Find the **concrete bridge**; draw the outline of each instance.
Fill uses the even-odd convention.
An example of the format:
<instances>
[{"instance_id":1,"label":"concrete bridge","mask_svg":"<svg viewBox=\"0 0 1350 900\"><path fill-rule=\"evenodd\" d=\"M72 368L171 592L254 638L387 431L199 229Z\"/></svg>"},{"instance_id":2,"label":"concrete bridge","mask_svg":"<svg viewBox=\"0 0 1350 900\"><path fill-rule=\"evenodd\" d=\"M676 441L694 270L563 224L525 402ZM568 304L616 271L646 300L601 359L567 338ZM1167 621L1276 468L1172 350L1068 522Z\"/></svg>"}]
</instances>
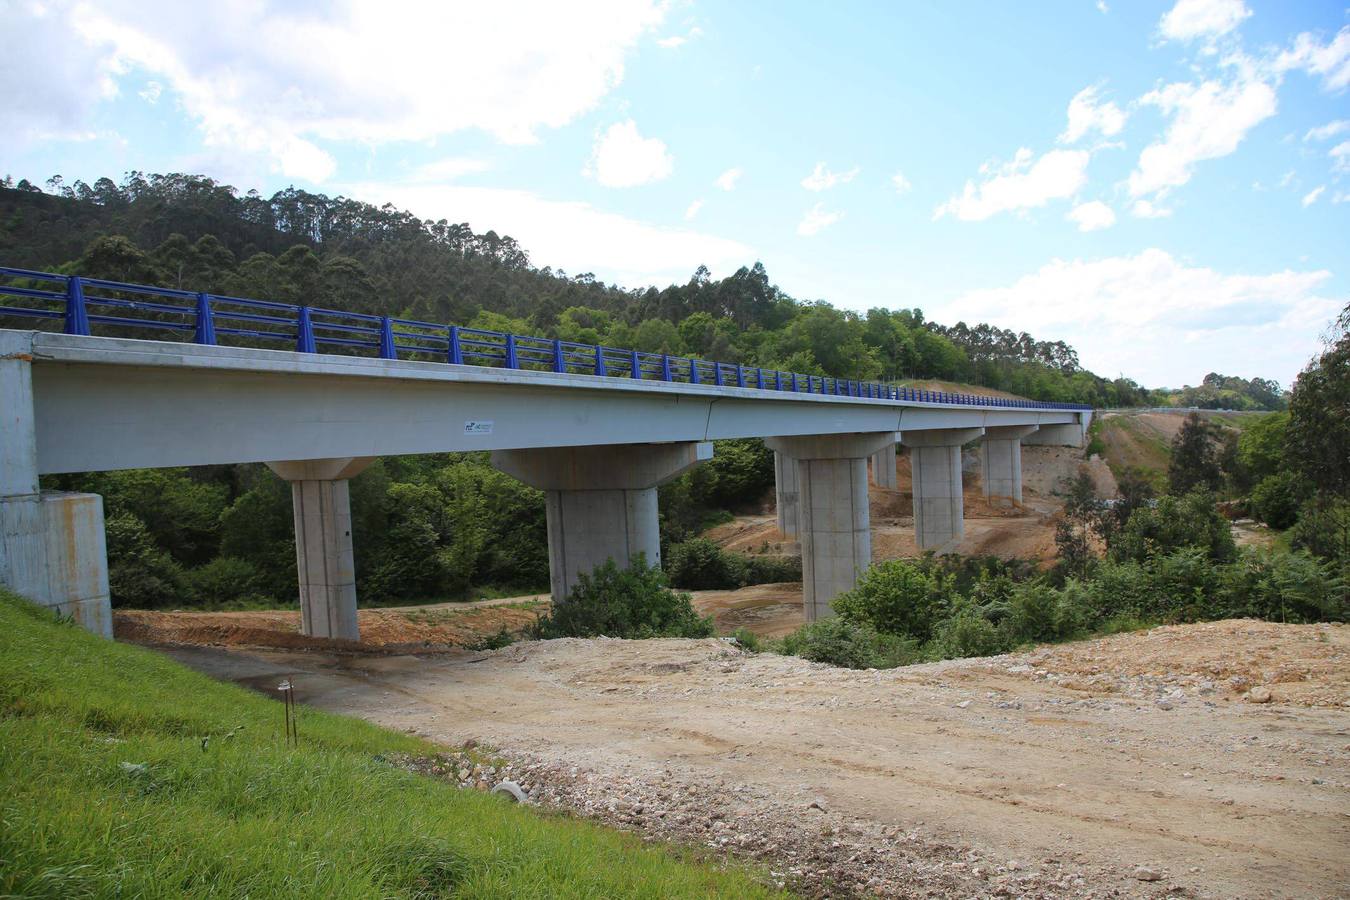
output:
<instances>
[{"instance_id":1,"label":"concrete bridge","mask_svg":"<svg viewBox=\"0 0 1350 900\"><path fill-rule=\"evenodd\" d=\"M101 497L39 491L40 474L260 462L292 484L303 632L353 640L359 635L347 482L377 456L491 450L493 465L546 493L552 594L562 602L580 574L607 560L660 562L656 487L710 458L716 439L760 437L775 451L779 526L802 543L806 619L829 615L831 599L854 585L871 556L867 479L869 457L881 485L894 487L896 443L911 448L916 536L921 548L944 549L962 538L961 446L982 442L986 494L1010 503L1021 501L1021 443L1081 445L1092 413L1088 408L922 391L786 373L369 316L317 340L315 320L338 312L26 272L17 277L59 279L60 291L0 284L0 298L22 296L26 306L0 306L0 316L59 319L63 333L0 328L0 582L107 635L111 630ZM257 338L256 326L224 328L230 316L274 319L260 330L297 347L279 350L219 345L217 333ZM91 321L117 331L174 327L171 311L180 313L193 342L89 335ZM118 315L89 315L87 305L106 301ZM377 359L350 354L377 350Z\"/></svg>"}]
</instances>

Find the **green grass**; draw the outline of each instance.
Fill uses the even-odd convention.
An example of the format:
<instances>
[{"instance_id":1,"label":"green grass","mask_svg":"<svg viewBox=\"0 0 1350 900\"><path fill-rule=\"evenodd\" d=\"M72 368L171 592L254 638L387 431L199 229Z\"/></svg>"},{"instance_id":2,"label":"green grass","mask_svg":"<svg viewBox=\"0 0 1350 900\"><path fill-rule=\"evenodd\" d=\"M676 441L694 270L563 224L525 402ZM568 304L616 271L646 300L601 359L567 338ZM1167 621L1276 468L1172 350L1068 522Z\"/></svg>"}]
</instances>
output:
<instances>
[{"instance_id":1,"label":"green grass","mask_svg":"<svg viewBox=\"0 0 1350 900\"><path fill-rule=\"evenodd\" d=\"M637 838L407 773L381 761L381 753L434 753L432 745L360 721L301 708L298 750L283 746L281 704L241 688L211 680L149 651L100 639L0 591L0 897L557 897L770 896L747 870L718 867L690 852L645 848Z\"/></svg>"}]
</instances>

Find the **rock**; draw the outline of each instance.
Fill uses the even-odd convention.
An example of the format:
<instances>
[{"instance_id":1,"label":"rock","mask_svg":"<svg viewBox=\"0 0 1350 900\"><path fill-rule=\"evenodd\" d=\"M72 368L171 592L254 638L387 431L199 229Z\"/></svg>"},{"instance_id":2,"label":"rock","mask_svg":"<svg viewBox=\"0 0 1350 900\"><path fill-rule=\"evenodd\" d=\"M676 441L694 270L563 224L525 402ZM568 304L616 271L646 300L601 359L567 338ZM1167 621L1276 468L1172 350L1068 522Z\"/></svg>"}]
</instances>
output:
<instances>
[{"instance_id":1,"label":"rock","mask_svg":"<svg viewBox=\"0 0 1350 900\"><path fill-rule=\"evenodd\" d=\"M491 793L495 794L499 793L508 795L519 803L525 803L529 802L528 798L525 793L516 782L509 780L504 780L491 789Z\"/></svg>"},{"instance_id":2,"label":"rock","mask_svg":"<svg viewBox=\"0 0 1350 900\"><path fill-rule=\"evenodd\" d=\"M827 811L824 801L818 798L809 803L807 809L815 809L823 812Z\"/></svg>"},{"instance_id":3,"label":"rock","mask_svg":"<svg viewBox=\"0 0 1350 900\"><path fill-rule=\"evenodd\" d=\"M1134 877L1138 880L1148 882L1154 882L1162 880L1162 874L1154 869L1143 866L1135 868Z\"/></svg>"},{"instance_id":4,"label":"rock","mask_svg":"<svg viewBox=\"0 0 1350 900\"><path fill-rule=\"evenodd\" d=\"M964 709L969 707L972 701L970 700L966 700L956 704L956 708Z\"/></svg>"},{"instance_id":5,"label":"rock","mask_svg":"<svg viewBox=\"0 0 1350 900\"><path fill-rule=\"evenodd\" d=\"M1157 708L1165 711L1175 709L1175 704L1170 699L1164 698L1156 701Z\"/></svg>"},{"instance_id":6,"label":"rock","mask_svg":"<svg viewBox=\"0 0 1350 900\"><path fill-rule=\"evenodd\" d=\"M1271 691L1267 688L1262 686L1258 686L1250 689L1245 698L1250 702L1260 704L1270 703L1272 699Z\"/></svg>"}]
</instances>

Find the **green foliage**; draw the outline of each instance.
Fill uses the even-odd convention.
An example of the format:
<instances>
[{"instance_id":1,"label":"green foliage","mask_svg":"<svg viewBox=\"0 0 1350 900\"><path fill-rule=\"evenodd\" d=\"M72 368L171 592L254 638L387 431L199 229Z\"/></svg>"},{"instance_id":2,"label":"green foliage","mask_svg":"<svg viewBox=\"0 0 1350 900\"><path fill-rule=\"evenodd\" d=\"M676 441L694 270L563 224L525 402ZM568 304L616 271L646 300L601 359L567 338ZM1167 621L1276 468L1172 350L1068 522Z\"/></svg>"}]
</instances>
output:
<instances>
[{"instance_id":1,"label":"green foliage","mask_svg":"<svg viewBox=\"0 0 1350 900\"><path fill-rule=\"evenodd\" d=\"M1288 398L1277 381L1259 378L1245 379L1240 377L1209 373L1198 387L1188 387L1167 397L1171 405L1186 408L1237 410L1279 410L1288 405Z\"/></svg>"},{"instance_id":2,"label":"green foliage","mask_svg":"<svg viewBox=\"0 0 1350 900\"><path fill-rule=\"evenodd\" d=\"M215 609L231 607L266 605L265 578L254 565L248 561L229 557L218 557L186 573L190 593L195 606Z\"/></svg>"},{"instance_id":3,"label":"green foliage","mask_svg":"<svg viewBox=\"0 0 1350 900\"><path fill-rule=\"evenodd\" d=\"M496 650L509 646L515 641L515 636L502 625L497 632L487 635L476 641L464 644L464 649L477 652Z\"/></svg>"},{"instance_id":4,"label":"green foliage","mask_svg":"<svg viewBox=\"0 0 1350 900\"><path fill-rule=\"evenodd\" d=\"M113 513L105 521L105 532L108 560L110 593L113 606L153 609L180 606L188 596L188 584L181 566L167 553L159 548L144 523L130 512Z\"/></svg>"},{"instance_id":5,"label":"green foliage","mask_svg":"<svg viewBox=\"0 0 1350 900\"><path fill-rule=\"evenodd\" d=\"M803 625L779 641L775 648L780 652L827 664L856 669L877 669L892 668L917 661L918 655L915 642L895 635L880 632L869 625L839 616L834 616Z\"/></svg>"},{"instance_id":6,"label":"green foliage","mask_svg":"<svg viewBox=\"0 0 1350 900\"><path fill-rule=\"evenodd\" d=\"M1251 508L1256 518L1273 528L1285 530L1296 523L1301 505L1311 492L1310 487L1300 473L1287 470L1264 477L1251 492Z\"/></svg>"},{"instance_id":7,"label":"green foliage","mask_svg":"<svg viewBox=\"0 0 1350 900\"><path fill-rule=\"evenodd\" d=\"M0 590L0 793L4 798L4 824L0 832L0 897L256 897L319 898L768 896L772 894L737 867L684 861L629 836L570 818L540 815L534 809L397 768L383 760L394 754L433 755L442 749L409 736L301 706L298 748L284 745L280 704L251 690L214 680L145 649L105 640L68 625Z\"/></svg>"},{"instance_id":8,"label":"green foliage","mask_svg":"<svg viewBox=\"0 0 1350 900\"><path fill-rule=\"evenodd\" d=\"M945 659L992 655L1004 652L1009 646L1005 637L990 620L973 611L965 610L940 622L935 630L932 651L940 658Z\"/></svg>"},{"instance_id":9,"label":"green foliage","mask_svg":"<svg viewBox=\"0 0 1350 900\"><path fill-rule=\"evenodd\" d=\"M1222 614L1228 616L1254 616L1273 621L1290 622L1344 621L1350 609L1350 586L1332 563L1325 562L1305 552L1256 552L1249 549L1243 553L1235 564L1226 568L1221 576Z\"/></svg>"},{"instance_id":10,"label":"green foliage","mask_svg":"<svg viewBox=\"0 0 1350 900\"><path fill-rule=\"evenodd\" d=\"M1142 561L1186 548L1197 548L1216 561L1231 561L1236 552L1229 523L1218 511L1211 495L1202 491L1197 491L1183 497L1165 496L1152 506L1143 506L1134 511L1111 549L1111 557L1117 561Z\"/></svg>"},{"instance_id":11,"label":"green foliage","mask_svg":"<svg viewBox=\"0 0 1350 900\"><path fill-rule=\"evenodd\" d=\"M892 560L872 565L861 575L855 588L836 597L831 605L839 617L869 626L877 631L912 639L921 643L929 639L936 622L946 615L951 605L952 587L947 579L904 560Z\"/></svg>"},{"instance_id":12,"label":"green foliage","mask_svg":"<svg viewBox=\"0 0 1350 900\"><path fill-rule=\"evenodd\" d=\"M1310 363L1298 377L1291 395L1286 438L1287 452L1290 463L1321 491L1341 497L1350 496L1350 303L1348 303L1333 326L1332 340L1324 353Z\"/></svg>"},{"instance_id":13,"label":"green foliage","mask_svg":"<svg viewBox=\"0 0 1350 900\"><path fill-rule=\"evenodd\" d=\"M1197 489L1216 491L1221 487L1223 478L1216 447L1217 434L1214 427L1197 413L1190 413L1172 443L1168 472L1169 491L1179 496Z\"/></svg>"},{"instance_id":14,"label":"green foliage","mask_svg":"<svg viewBox=\"0 0 1350 900\"><path fill-rule=\"evenodd\" d=\"M665 567L672 584L677 587L693 590L733 589L755 584L801 581L801 557L791 557L741 554L723 550L714 542L705 538L695 538L672 547L666 555Z\"/></svg>"},{"instance_id":15,"label":"green foliage","mask_svg":"<svg viewBox=\"0 0 1350 900\"><path fill-rule=\"evenodd\" d=\"M1052 641L1062 636L1062 619L1060 614L1059 591L1040 580L1018 585L1008 600L1008 613L1001 623L1001 630L1014 643Z\"/></svg>"},{"instance_id":16,"label":"green foliage","mask_svg":"<svg viewBox=\"0 0 1350 900\"><path fill-rule=\"evenodd\" d=\"M1289 418L1289 412L1279 412L1257 418L1242 431L1238 438L1237 455L1243 477L1242 487L1249 487L1265 478L1285 471L1285 449Z\"/></svg>"},{"instance_id":17,"label":"green foliage","mask_svg":"<svg viewBox=\"0 0 1350 900\"><path fill-rule=\"evenodd\" d=\"M648 567L641 559L629 568L621 568L612 559L588 574L581 574L576 585L563 603L557 604L549 616L541 617L536 628L536 636L542 638L573 637L607 637L641 639L657 637L708 637L714 634L712 618L699 616L693 608L688 594L671 591L660 568Z\"/></svg>"},{"instance_id":18,"label":"green foliage","mask_svg":"<svg viewBox=\"0 0 1350 900\"><path fill-rule=\"evenodd\" d=\"M731 637L742 647L751 652L760 652L762 648L762 643L759 636L745 627L739 627L732 633Z\"/></svg>"},{"instance_id":19,"label":"green foliage","mask_svg":"<svg viewBox=\"0 0 1350 900\"><path fill-rule=\"evenodd\" d=\"M1325 494L1316 496L1306 502L1302 508L1297 522L1292 531L1291 545L1297 549L1304 549L1322 559L1339 563L1344 574L1350 575L1350 499L1333 497Z\"/></svg>"}]
</instances>

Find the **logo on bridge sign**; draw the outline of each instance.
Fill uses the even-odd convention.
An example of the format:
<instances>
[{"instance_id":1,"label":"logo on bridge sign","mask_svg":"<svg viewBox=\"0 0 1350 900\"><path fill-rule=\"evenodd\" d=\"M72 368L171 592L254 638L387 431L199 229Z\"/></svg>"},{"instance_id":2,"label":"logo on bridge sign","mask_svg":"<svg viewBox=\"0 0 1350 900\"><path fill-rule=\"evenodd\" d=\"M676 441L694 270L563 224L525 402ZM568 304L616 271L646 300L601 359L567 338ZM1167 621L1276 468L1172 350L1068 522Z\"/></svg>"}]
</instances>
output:
<instances>
[{"instance_id":1,"label":"logo on bridge sign","mask_svg":"<svg viewBox=\"0 0 1350 900\"><path fill-rule=\"evenodd\" d=\"M494 422L491 420L466 420L464 427L464 435L486 435L492 433Z\"/></svg>"}]
</instances>

